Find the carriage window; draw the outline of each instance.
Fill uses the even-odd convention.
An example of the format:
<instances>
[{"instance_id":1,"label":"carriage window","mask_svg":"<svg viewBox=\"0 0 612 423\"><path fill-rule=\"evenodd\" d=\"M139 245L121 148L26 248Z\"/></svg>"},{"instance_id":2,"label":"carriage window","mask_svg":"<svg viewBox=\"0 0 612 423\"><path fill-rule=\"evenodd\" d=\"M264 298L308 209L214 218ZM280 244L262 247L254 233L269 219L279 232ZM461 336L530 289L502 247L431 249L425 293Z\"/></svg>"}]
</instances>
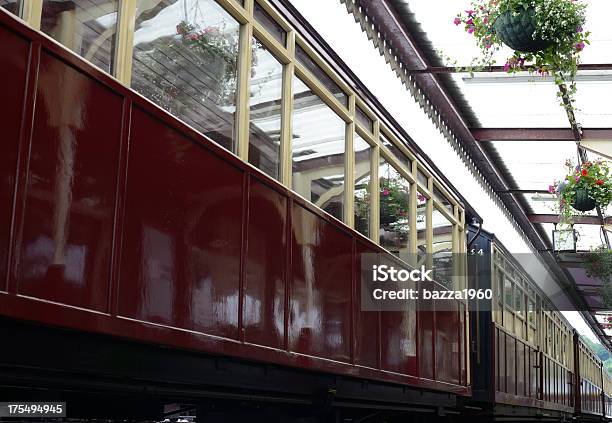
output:
<instances>
[{"instance_id":1,"label":"carriage window","mask_svg":"<svg viewBox=\"0 0 612 423\"><path fill-rule=\"evenodd\" d=\"M5 9L10 12L18 16L20 16L20 3L22 3L18 0L0 0L0 7Z\"/></svg>"},{"instance_id":2,"label":"carriage window","mask_svg":"<svg viewBox=\"0 0 612 423\"><path fill-rule=\"evenodd\" d=\"M249 101L250 109L249 150L248 158L249 162L275 179L279 179L280 171L280 145L281 123L281 103L283 72L283 67L273 55L260 43L254 39Z\"/></svg>"},{"instance_id":3,"label":"carriage window","mask_svg":"<svg viewBox=\"0 0 612 423\"><path fill-rule=\"evenodd\" d=\"M535 326L536 322L535 303L534 301L530 299L528 303L528 320L531 325Z\"/></svg>"},{"instance_id":4,"label":"carriage window","mask_svg":"<svg viewBox=\"0 0 612 423\"><path fill-rule=\"evenodd\" d=\"M156 2L140 0L137 6L137 14L135 26L132 81L132 88L230 151L235 151L235 130L236 91L238 79L238 42L239 24L213 0L195 0L188 2L176 0L163 0Z\"/></svg>"},{"instance_id":5,"label":"carriage window","mask_svg":"<svg viewBox=\"0 0 612 423\"><path fill-rule=\"evenodd\" d=\"M427 187L428 185L428 178L426 174L419 168L417 170L417 179L423 186Z\"/></svg>"},{"instance_id":6,"label":"carriage window","mask_svg":"<svg viewBox=\"0 0 612 423\"><path fill-rule=\"evenodd\" d=\"M428 224L427 217L427 205L428 199L419 191L417 191L417 219L416 223L417 237L417 259L420 263L426 256L428 250L427 241L427 228Z\"/></svg>"},{"instance_id":7,"label":"carriage window","mask_svg":"<svg viewBox=\"0 0 612 423\"><path fill-rule=\"evenodd\" d=\"M405 259L409 257L409 235L410 231L409 212L409 197L410 187L408 181L392 166L381 156L379 168L380 192L380 245L401 258Z\"/></svg>"},{"instance_id":8,"label":"carriage window","mask_svg":"<svg viewBox=\"0 0 612 423\"><path fill-rule=\"evenodd\" d=\"M357 121L362 125L371 133L373 132L373 122L371 118L358 106L357 105L355 112L355 116Z\"/></svg>"},{"instance_id":9,"label":"carriage window","mask_svg":"<svg viewBox=\"0 0 612 423\"><path fill-rule=\"evenodd\" d=\"M496 284L498 303L500 307L500 309L503 305L503 287L504 275L502 270L498 268L497 271L497 279Z\"/></svg>"},{"instance_id":10,"label":"carriage window","mask_svg":"<svg viewBox=\"0 0 612 423\"><path fill-rule=\"evenodd\" d=\"M525 307L524 304L523 292L518 285L517 285L514 292L515 296L515 302L514 309L517 313L518 314L522 316L523 315L523 311Z\"/></svg>"},{"instance_id":11,"label":"carriage window","mask_svg":"<svg viewBox=\"0 0 612 423\"><path fill-rule=\"evenodd\" d=\"M292 151L292 165L293 171L292 184L295 191L335 217L342 220L343 214L343 199L345 171L344 163L345 157L345 122L332 111L326 103L306 86L299 78L295 77L293 82L294 102L292 128L293 132Z\"/></svg>"},{"instance_id":12,"label":"carriage window","mask_svg":"<svg viewBox=\"0 0 612 423\"><path fill-rule=\"evenodd\" d=\"M452 214L453 212L453 206L451 203L438 187L434 186L434 188L433 192L434 196L442 205L445 208Z\"/></svg>"},{"instance_id":13,"label":"carriage window","mask_svg":"<svg viewBox=\"0 0 612 423\"><path fill-rule=\"evenodd\" d=\"M382 132L380 134L380 140L383 145L388 148L395 157L401 163L406 167L410 173L412 169L412 163L410 159L406 157L402 151L392 142L390 137L389 137Z\"/></svg>"},{"instance_id":14,"label":"carriage window","mask_svg":"<svg viewBox=\"0 0 612 423\"><path fill-rule=\"evenodd\" d=\"M371 184L371 147L359 134L355 133L354 138L355 162L354 174L355 182L355 189L354 194L355 200L354 211L355 229L366 236L370 236Z\"/></svg>"},{"instance_id":15,"label":"carriage window","mask_svg":"<svg viewBox=\"0 0 612 423\"><path fill-rule=\"evenodd\" d=\"M258 2L255 2L254 7L254 17L270 34L274 38L278 41L284 46L286 45L286 38L287 34L285 30L267 13L261 6Z\"/></svg>"},{"instance_id":16,"label":"carriage window","mask_svg":"<svg viewBox=\"0 0 612 423\"><path fill-rule=\"evenodd\" d=\"M453 230L453 223L447 219L441 211L434 207L432 216L433 236L433 248L432 255L435 280L448 288L452 288L453 264L452 260Z\"/></svg>"},{"instance_id":17,"label":"carriage window","mask_svg":"<svg viewBox=\"0 0 612 423\"><path fill-rule=\"evenodd\" d=\"M337 83L317 64L299 44L295 44L295 52L296 60L312 73L326 89L331 92L333 96L337 98L344 106L348 106L348 97Z\"/></svg>"},{"instance_id":18,"label":"carriage window","mask_svg":"<svg viewBox=\"0 0 612 423\"><path fill-rule=\"evenodd\" d=\"M504 281L504 298L505 306L510 310L512 310L514 305L513 302L514 298L513 291L513 285L511 279L507 276L505 276Z\"/></svg>"},{"instance_id":19,"label":"carriage window","mask_svg":"<svg viewBox=\"0 0 612 423\"><path fill-rule=\"evenodd\" d=\"M44 0L42 6L41 31L103 70L109 73L113 72L117 28L118 0L76 0L59 2L55 0Z\"/></svg>"}]
</instances>

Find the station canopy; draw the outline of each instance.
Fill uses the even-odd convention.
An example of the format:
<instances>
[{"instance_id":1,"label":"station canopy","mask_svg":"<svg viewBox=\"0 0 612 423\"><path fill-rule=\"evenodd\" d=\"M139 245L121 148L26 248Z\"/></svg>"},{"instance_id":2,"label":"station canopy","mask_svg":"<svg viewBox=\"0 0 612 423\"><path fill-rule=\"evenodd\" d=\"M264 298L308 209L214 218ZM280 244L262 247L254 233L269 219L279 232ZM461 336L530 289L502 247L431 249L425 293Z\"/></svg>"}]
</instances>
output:
<instances>
[{"instance_id":1,"label":"station canopy","mask_svg":"<svg viewBox=\"0 0 612 423\"><path fill-rule=\"evenodd\" d=\"M454 16L472 6L469 0L438 0L434 2L418 0L360 0L355 2L377 28L377 33L393 47L397 58L441 115L523 230L575 304L602 341L610 348L612 332L605 325L608 312L601 300L600 280L587 277L583 265L583 252L603 245L610 249L607 229L612 227L612 207L576 215L574 228L578 235L576 246L578 253L560 253L554 250L552 235L559 217L555 207L556 197L548 193L548 186L566 177L565 161L608 159L612 148L612 33L609 22L612 6L609 0L588 0L586 30L590 32L590 45L584 49L576 81L577 85L575 119L578 125L572 125L558 95L559 90L552 77L522 72L508 75L502 67L513 52L507 47L496 53L494 67L472 74L458 71L456 67L467 67L480 53L474 38L461 27L453 25Z\"/></svg>"}]
</instances>

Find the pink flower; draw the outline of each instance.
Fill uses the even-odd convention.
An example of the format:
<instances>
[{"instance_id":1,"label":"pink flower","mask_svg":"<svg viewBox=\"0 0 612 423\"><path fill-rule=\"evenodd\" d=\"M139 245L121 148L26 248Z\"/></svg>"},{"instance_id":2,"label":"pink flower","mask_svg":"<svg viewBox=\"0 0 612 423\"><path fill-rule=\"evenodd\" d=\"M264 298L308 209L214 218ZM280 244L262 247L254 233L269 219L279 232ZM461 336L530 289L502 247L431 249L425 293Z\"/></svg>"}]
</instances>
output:
<instances>
[{"instance_id":1,"label":"pink flower","mask_svg":"<svg viewBox=\"0 0 612 423\"><path fill-rule=\"evenodd\" d=\"M467 32L471 34L474 32L475 28L473 26L469 26L471 27L468 27Z\"/></svg>"},{"instance_id":2,"label":"pink flower","mask_svg":"<svg viewBox=\"0 0 612 423\"><path fill-rule=\"evenodd\" d=\"M470 26L474 24L474 22L472 18L471 18L466 21L466 25Z\"/></svg>"},{"instance_id":3,"label":"pink flower","mask_svg":"<svg viewBox=\"0 0 612 423\"><path fill-rule=\"evenodd\" d=\"M460 25L461 21L462 20L458 17L456 17L453 22L455 22L453 23L457 26Z\"/></svg>"},{"instance_id":4,"label":"pink flower","mask_svg":"<svg viewBox=\"0 0 612 423\"><path fill-rule=\"evenodd\" d=\"M485 24L489 22L489 17L487 16L486 15L483 19L483 21Z\"/></svg>"},{"instance_id":5,"label":"pink flower","mask_svg":"<svg viewBox=\"0 0 612 423\"><path fill-rule=\"evenodd\" d=\"M555 189L554 185L549 185L548 190L548 192L552 194L553 192L554 194Z\"/></svg>"},{"instance_id":6,"label":"pink flower","mask_svg":"<svg viewBox=\"0 0 612 423\"><path fill-rule=\"evenodd\" d=\"M383 195L386 196L387 196L391 193L390 192L389 190L385 188L383 191Z\"/></svg>"},{"instance_id":7,"label":"pink flower","mask_svg":"<svg viewBox=\"0 0 612 423\"><path fill-rule=\"evenodd\" d=\"M585 48L585 44L584 42L580 42L575 45L577 51L581 51Z\"/></svg>"},{"instance_id":8,"label":"pink flower","mask_svg":"<svg viewBox=\"0 0 612 423\"><path fill-rule=\"evenodd\" d=\"M578 182L579 182L580 178L580 175L578 175L575 177L575 181Z\"/></svg>"},{"instance_id":9,"label":"pink flower","mask_svg":"<svg viewBox=\"0 0 612 423\"><path fill-rule=\"evenodd\" d=\"M510 63L507 61L504 66L504 71L506 71L507 72L510 68Z\"/></svg>"},{"instance_id":10,"label":"pink flower","mask_svg":"<svg viewBox=\"0 0 612 423\"><path fill-rule=\"evenodd\" d=\"M471 16L475 14L475 11L473 10L465 10L466 13L470 16Z\"/></svg>"}]
</instances>

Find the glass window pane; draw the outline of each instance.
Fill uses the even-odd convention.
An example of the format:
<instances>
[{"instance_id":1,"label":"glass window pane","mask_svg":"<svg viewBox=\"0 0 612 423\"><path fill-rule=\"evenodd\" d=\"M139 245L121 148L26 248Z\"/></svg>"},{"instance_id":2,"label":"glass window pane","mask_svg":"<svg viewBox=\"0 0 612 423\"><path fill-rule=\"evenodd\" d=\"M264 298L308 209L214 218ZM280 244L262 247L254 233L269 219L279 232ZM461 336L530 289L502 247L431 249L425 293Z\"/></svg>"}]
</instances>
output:
<instances>
[{"instance_id":1,"label":"glass window pane","mask_svg":"<svg viewBox=\"0 0 612 423\"><path fill-rule=\"evenodd\" d=\"M379 168L380 190L380 245L403 259L409 259L409 235L410 231L409 216L409 197L410 187L408 181L392 166L381 156Z\"/></svg>"},{"instance_id":2,"label":"glass window pane","mask_svg":"<svg viewBox=\"0 0 612 423\"><path fill-rule=\"evenodd\" d=\"M433 193L435 198L452 214L453 212L453 206L447 198L441 191L439 188L434 185L434 191Z\"/></svg>"},{"instance_id":3,"label":"glass window pane","mask_svg":"<svg viewBox=\"0 0 612 423\"><path fill-rule=\"evenodd\" d=\"M514 295L515 293L515 303L514 307L516 312L521 315L523 314L523 311L525 307L524 304L523 291L517 286L516 285Z\"/></svg>"},{"instance_id":4,"label":"glass window pane","mask_svg":"<svg viewBox=\"0 0 612 423\"><path fill-rule=\"evenodd\" d=\"M433 237L433 248L432 255L435 280L450 289L452 287L453 265L452 261L453 225L440 210L434 207L432 215Z\"/></svg>"},{"instance_id":5,"label":"glass window pane","mask_svg":"<svg viewBox=\"0 0 612 423\"><path fill-rule=\"evenodd\" d=\"M534 302L530 300L528 303L528 320L530 324L535 325L536 321L535 306L535 302Z\"/></svg>"},{"instance_id":6,"label":"glass window pane","mask_svg":"<svg viewBox=\"0 0 612 423\"><path fill-rule=\"evenodd\" d=\"M5 9L14 14L18 16L20 15L20 1L18 0L0 0L0 7Z\"/></svg>"},{"instance_id":7,"label":"glass window pane","mask_svg":"<svg viewBox=\"0 0 612 423\"><path fill-rule=\"evenodd\" d=\"M339 117L314 93L296 76L293 82L294 102L292 128L293 132L292 149L292 166L293 172L292 181L293 189L298 193L335 217L341 220L343 216L343 198L345 171L344 163L345 159L345 122Z\"/></svg>"},{"instance_id":8,"label":"glass window pane","mask_svg":"<svg viewBox=\"0 0 612 423\"><path fill-rule=\"evenodd\" d=\"M333 96L337 98L343 105L348 106L348 98L347 96L336 82L312 59L310 57L297 43L295 53L297 61L309 70L319 81L326 88L331 92Z\"/></svg>"},{"instance_id":9,"label":"glass window pane","mask_svg":"<svg viewBox=\"0 0 612 423\"><path fill-rule=\"evenodd\" d=\"M269 51L255 39L253 45L253 64L251 74L249 104L250 102L249 162L275 179L279 179L280 171L280 144L281 122L281 104L283 73L283 67Z\"/></svg>"},{"instance_id":10,"label":"glass window pane","mask_svg":"<svg viewBox=\"0 0 612 423\"><path fill-rule=\"evenodd\" d=\"M286 31L260 6L258 2L255 2L254 9L254 17L272 36L284 46L286 45Z\"/></svg>"},{"instance_id":11,"label":"glass window pane","mask_svg":"<svg viewBox=\"0 0 612 423\"><path fill-rule=\"evenodd\" d=\"M371 183L371 147L359 134L355 133L354 138L355 164L354 172L355 184L355 189L354 193L355 201L355 229L366 236L370 236L370 211L371 205L370 201Z\"/></svg>"},{"instance_id":12,"label":"glass window pane","mask_svg":"<svg viewBox=\"0 0 612 423\"><path fill-rule=\"evenodd\" d=\"M506 306L511 310L513 310L514 305L513 298L514 300L513 289L513 285L511 279L509 279L506 275L504 282L504 301Z\"/></svg>"},{"instance_id":13,"label":"glass window pane","mask_svg":"<svg viewBox=\"0 0 612 423\"><path fill-rule=\"evenodd\" d=\"M426 237L427 229L427 199L422 193L417 191L417 220L416 224L417 236L417 259L419 263L425 258L428 250L427 245L427 235Z\"/></svg>"},{"instance_id":14,"label":"glass window pane","mask_svg":"<svg viewBox=\"0 0 612 423\"><path fill-rule=\"evenodd\" d=\"M503 294L503 289L502 285L504 280L504 275L502 271L498 268L497 271L497 282L496 286L497 290L497 298L499 306L502 306L503 302L502 303L504 292Z\"/></svg>"},{"instance_id":15,"label":"glass window pane","mask_svg":"<svg viewBox=\"0 0 612 423\"><path fill-rule=\"evenodd\" d=\"M139 0L134 38L132 88L230 151L235 151L234 133L236 101L239 24L213 0L164 0L157 2Z\"/></svg>"},{"instance_id":16,"label":"glass window pane","mask_svg":"<svg viewBox=\"0 0 612 423\"><path fill-rule=\"evenodd\" d=\"M363 125L368 131L373 132L373 121L361 108L357 106L356 109L356 114L355 114L357 121Z\"/></svg>"},{"instance_id":17,"label":"glass window pane","mask_svg":"<svg viewBox=\"0 0 612 423\"><path fill-rule=\"evenodd\" d=\"M391 139L382 132L380 134L380 140L383 145L388 148L391 152L407 169L410 173L412 170L412 164L411 160L406 157L402 151L391 141Z\"/></svg>"},{"instance_id":18,"label":"glass window pane","mask_svg":"<svg viewBox=\"0 0 612 423\"><path fill-rule=\"evenodd\" d=\"M417 179L423 186L428 187L428 178L426 174L419 168L417 170Z\"/></svg>"},{"instance_id":19,"label":"glass window pane","mask_svg":"<svg viewBox=\"0 0 612 423\"><path fill-rule=\"evenodd\" d=\"M118 0L77 0L61 2L53 0L44 0L42 7L41 30L65 46L108 73L113 72L118 10Z\"/></svg>"}]
</instances>

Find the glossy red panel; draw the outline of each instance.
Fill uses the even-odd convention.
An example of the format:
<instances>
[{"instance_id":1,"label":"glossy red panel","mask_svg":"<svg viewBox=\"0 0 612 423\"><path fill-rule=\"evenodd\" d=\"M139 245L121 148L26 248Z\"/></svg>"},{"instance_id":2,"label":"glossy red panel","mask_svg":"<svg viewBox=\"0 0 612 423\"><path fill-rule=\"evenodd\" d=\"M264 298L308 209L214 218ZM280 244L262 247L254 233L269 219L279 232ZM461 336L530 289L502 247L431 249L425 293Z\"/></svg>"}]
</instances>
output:
<instances>
[{"instance_id":1,"label":"glossy red panel","mask_svg":"<svg viewBox=\"0 0 612 423\"><path fill-rule=\"evenodd\" d=\"M417 375L417 369L416 320L416 315L414 311L406 312L381 312L381 365L382 369L404 374L413 375Z\"/></svg>"},{"instance_id":2,"label":"glossy red panel","mask_svg":"<svg viewBox=\"0 0 612 423\"><path fill-rule=\"evenodd\" d=\"M417 321L414 301L401 301L405 303L406 311L402 312L381 312L381 368L387 370L409 375L417 376ZM416 289L416 286L407 282L403 282L400 287ZM397 268L402 268L398 262L393 265ZM384 257L382 261L386 261Z\"/></svg>"},{"instance_id":3,"label":"glossy red panel","mask_svg":"<svg viewBox=\"0 0 612 423\"><path fill-rule=\"evenodd\" d=\"M320 356L341 361L348 361L350 352L351 283L352 275L351 257L352 251L352 239L324 219L295 203L292 212L293 235L292 240L292 280L290 290L289 346L291 351Z\"/></svg>"},{"instance_id":4,"label":"glossy red panel","mask_svg":"<svg viewBox=\"0 0 612 423\"><path fill-rule=\"evenodd\" d=\"M517 395L526 396L525 387L525 379L524 375L525 369L525 352L524 345L521 341L517 341L516 347L516 375ZM560 390L563 387L559 386Z\"/></svg>"},{"instance_id":5,"label":"glossy red panel","mask_svg":"<svg viewBox=\"0 0 612 423\"><path fill-rule=\"evenodd\" d=\"M374 368L378 368L379 354L379 340L380 336L379 329L379 317L380 313L375 311L360 311L362 259L362 254L374 255L379 252L365 245L360 242L356 242L356 279L355 324L355 343L354 358L356 364Z\"/></svg>"},{"instance_id":6,"label":"glossy red panel","mask_svg":"<svg viewBox=\"0 0 612 423\"><path fill-rule=\"evenodd\" d=\"M512 336L506 335L506 368L507 372L506 377L507 377L506 386L506 392L512 394L516 393L516 370L515 366L516 362L516 357L515 340ZM550 372L549 375L550 378Z\"/></svg>"},{"instance_id":7,"label":"glossy red panel","mask_svg":"<svg viewBox=\"0 0 612 423\"><path fill-rule=\"evenodd\" d=\"M435 316L432 307L432 300L420 300L420 310L418 313L418 327L419 341L418 345L419 351L419 377L433 380L434 378L435 353L434 342L434 320Z\"/></svg>"},{"instance_id":8,"label":"glossy red panel","mask_svg":"<svg viewBox=\"0 0 612 423\"><path fill-rule=\"evenodd\" d=\"M89 77L44 51L40 62L27 189L24 222L20 278L18 291L22 294L101 311L107 311L112 237L122 113L122 98Z\"/></svg>"},{"instance_id":9,"label":"glossy red panel","mask_svg":"<svg viewBox=\"0 0 612 423\"><path fill-rule=\"evenodd\" d=\"M540 364L539 355L540 355L538 351L531 349L530 352L531 359L530 364L530 396L534 398L538 397L539 374L541 365Z\"/></svg>"},{"instance_id":10,"label":"glossy red panel","mask_svg":"<svg viewBox=\"0 0 612 423\"><path fill-rule=\"evenodd\" d=\"M447 304L447 310L441 311L436 311L436 380L451 383L459 383L460 359L459 320L456 303L449 302Z\"/></svg>"},{"instance_id":11,"label":"glossy red panel","mask_svg":"<svg viewBox=\"0 0 612 423\"><path fill-rule=\"evenodd\" d=\"M236 339L238 330L239 284L243 197L243 173L195 142L138 108L133 108L125 206L124 231L118 304L119 313L124 316Z\"/></svg>"},{"instance_id":12,"label":"glossy red panel","mask_svg":"<svg viewBox=\"0 0 612 423\"><path fill-rule=\"evenodd\" d=\"M243 326L245 330L245 341L277 348L284 347L286 263L287 263L287 198L263 183L252 177L249 192L248 239L243 306Z\"/></svg>"},{"instance_id":13,"label":"glossy red panel","mask_svg":"<svg viewBox=\"0 0 612 423\"><path fill-rule=\"evenodd\" d=\"M5 99L5 106L0 114L0 128L2 128L2 138L0 142L0 276L0 290L5 290L9 236L11 225L17 161L20 126L24 102L26 75L28 60L29 42L0 26L0 43L3 59L0 68L0 91Z\"/></svg>"}]
</instances>

